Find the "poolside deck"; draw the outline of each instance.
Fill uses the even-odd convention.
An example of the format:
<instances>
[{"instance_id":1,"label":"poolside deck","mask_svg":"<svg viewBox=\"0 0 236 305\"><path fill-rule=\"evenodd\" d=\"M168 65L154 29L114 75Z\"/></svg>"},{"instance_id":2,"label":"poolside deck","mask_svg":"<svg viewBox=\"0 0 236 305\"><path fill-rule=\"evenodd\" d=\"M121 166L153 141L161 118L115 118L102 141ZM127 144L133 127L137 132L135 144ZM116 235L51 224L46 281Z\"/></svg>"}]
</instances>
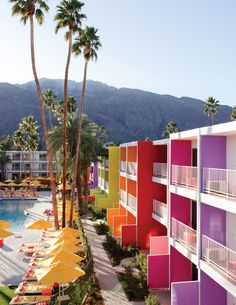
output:
<instances>
[{"instance_id":1,"label":"poolside deck","mask_svg":"<svg viewBox=\"0 0 236 305\"><path fill-rule=\"evenodd\" d=\"M23 262L21 255L17 254L16 252L19 244L24 243L32 243L36 242L39 238L39 231L33 230L21 230L23 231L18 231L16 236L8 237L4 242L4 246L0 248L0 285L15 285L19 283L26 270L29 268L29 263ZM26 223L31 221L32 219L41 218L45 209L51 208L50 196L50 192L41 192L40 198L36 202L33 208L28 211L30 215L27 219Z\"/></svg>"}]
</instances>

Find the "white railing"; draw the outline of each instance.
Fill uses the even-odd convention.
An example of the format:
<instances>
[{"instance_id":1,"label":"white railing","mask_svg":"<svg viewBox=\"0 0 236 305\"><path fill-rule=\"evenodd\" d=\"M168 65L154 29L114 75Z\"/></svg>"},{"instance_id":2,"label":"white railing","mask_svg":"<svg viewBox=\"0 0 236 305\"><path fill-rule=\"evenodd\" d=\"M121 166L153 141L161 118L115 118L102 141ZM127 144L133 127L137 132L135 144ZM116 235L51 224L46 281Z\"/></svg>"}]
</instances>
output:
<instances>
[{"instance_id":1,"label":"white railing","mask_svg":"<svg viewBox=\"0 0 236 305\"><path fill-rule=\"evenodd\" d=\"M127 202L127 192L121 189L120 192L120 198L122 202L126 204Z\"/></svg>"},{"instance_id":2,"label":"white railing","mask_svg":"<svg viewBox=\"0 0 236 305\"><path fill-rule=\"evenodd\" d=\"M196 253L197 239L197 234L196 230L195 230L183 223L179 221L172 217L172 237L173 237L178 241L183 244L188 248L195 253Z\"/></svg>"},{"instance_id":3,"label":"white railing","mask_svg":"<svg viewBox=\"0 0 236 305\"><path fill-rule=\"evenodd\" d=\"M172 184L185 186L195 188L197 188L197 167L190 166L186 166L172 165Z\"/></svg>"},{"instance_id":4,"label":"white railing","mask_svg":"<svg viewBox=\"0 0 236 305\"><path fill-rule=\"evenodd\" d=\"M236 170L223 169L213 168L204 168L203 171L203 191L206 193L212 193L224 196L228 198L228 197L232 197L236 200Z\"/></svg>"},{"instance_id":5,"label":"white railing","mask_svg":"<svg viewBox=\"0 0 236 305\"><path fill-rule=\"evenodd\" d=\"M203 260L204 260L218 268L220 271L224 272L226 276L229 276L236 280L236 252L223 245L208 237L204 235L202 235L202 256Z\"/></svg>"},{"instance_id":6,"label":"white railing","mask_svg":"<svg viewBox=\"0 0 236 305\"><path fill-rule=\"evenodd\" d=\"M105 160L105 168L109 168L109 160Z\"/></svg>"},{"instance_id":7,"label":"white railing","mask_svg":"<svg viewBox=\"0 0 236 305\"><path fill-rule=\"evenodd\" d=\"M154 177L158 177L167 178L167 163L153 163L153 175Z\"/></svg>"},{"instance_id":8,"label":"white railing","mask_svg":"<svg viewBox=\"0 0 236 305\"><path fill-rule=\"evenodd\" d=\"M133 175L137 175L137 162L128 162L128 168L127 170L128 174Z\"/></svg>"},{"instance_id":9,"label":"white railing","mask_svg":"<svg viewBox=\"0 0 236 305\"><path fill-rule=\"evenodd\" d=\"M126 172L127 168L126 161L120 161L120 171L125 172Z\"/></svg>"},{"instance_id":10,"label":"white railing","mask_svg":"<svg viewBox=\"0 0 236 305\"><path fill-rule=\"evenodd\" d=\"M155 199L153 201L153 213L159 216L167 221L167 214L168 216L167 208L167 204L161 202Z\"/></svg>"},{"instance_id":11,"label":"white railing","mask_svg":"<svg viewBox=\"0 0 236 305\"><path fill-rule=\"evenodd\" d=\"M104 188L107 190L109 190L109 182L105 180L104 181Z\"/></svg>"},{"instance_id":12,"label":"white railing","mask_svg":"<svg viewBox=\"0 0 236 305\"><path fill-rule=\"evenodd\" d=\"M136 197L130 194L128 194L128 205L132 210L136 211L137 209L137 201Z\"/></svg>"}]
</instances>

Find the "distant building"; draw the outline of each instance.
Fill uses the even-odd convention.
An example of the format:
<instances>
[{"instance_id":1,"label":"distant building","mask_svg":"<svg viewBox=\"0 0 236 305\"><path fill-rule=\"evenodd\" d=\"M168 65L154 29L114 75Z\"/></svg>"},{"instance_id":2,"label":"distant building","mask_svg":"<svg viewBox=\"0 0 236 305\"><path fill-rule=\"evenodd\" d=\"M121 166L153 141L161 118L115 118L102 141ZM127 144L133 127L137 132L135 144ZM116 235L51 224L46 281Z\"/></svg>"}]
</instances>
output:
<instances>
[{"instance_id":1,"label":"distant building","mask_svg":"<svg viewBox=\"0 0 236 305\"><path fill-rule=\"evenodd\" d=\"M6 164L5 167L5 178L8 179L17 179L22 178L26 176L30 176L30 174L35 177L42 176L49 176L49 169L47 157L47 152L45 151L30 151L32 152L24 151L25 152L17 151L7 151L6 154L10 157L11 161L11 162ZM54 171L57 172L57 169L55 165L56 161L53 161L54 167Z\"/></svg>"}]
</instances>

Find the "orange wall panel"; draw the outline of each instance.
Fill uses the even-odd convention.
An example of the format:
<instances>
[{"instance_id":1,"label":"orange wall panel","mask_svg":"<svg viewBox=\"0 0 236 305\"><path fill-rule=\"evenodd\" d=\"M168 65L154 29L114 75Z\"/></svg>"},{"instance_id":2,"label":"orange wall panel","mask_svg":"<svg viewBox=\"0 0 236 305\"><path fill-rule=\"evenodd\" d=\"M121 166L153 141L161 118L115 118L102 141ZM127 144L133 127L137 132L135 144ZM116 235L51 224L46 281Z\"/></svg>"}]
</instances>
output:
<instances>
[{"instance_id":1,"label":"orange wall panel","mask_svg":"<svg viewBox=\"0 0 236 305\"><path fill-rule=\"evenodd\" d=\"M137 147L135 146L130 146L132 147L128 147L128 161L131 162L137 162Z\"/></svg>"},{"instance_id":2,"label":"orange wall panel","mask_svg":"<svg viewBox=\"0 0 236 305\"><path fill-rule=\"evenodd\" d=\"M120 210L117 208L108 208L107 211L107 221L108 225L112 230L113 228L113 218L115 215L119 215L120 214Z\"/></svg>"},{"instance_id":3,"label":"orange wall panel","mask_svg":"<svg viewBox=\"0 0 236 305\"><path fill-rule=\"evenodd\" d=\"M120 189L124 190L125 192L126 190L126 178L122 176L120 176Z\"/></svg>"},{"instance_id":4,"label":"orange wall panel","mask_svg":"<svg viewBox=\"0 0 236 305\"><path fill-rule=\"evenodd\" d=\"M122 225L125 225L126 223L126 216L114 216L113 221L113 231L114 237L120 237L121 235Z\"/></svg>"},{"instance_id":5,"label":"orange wall panel","mask_svg":"<svg viewBox=\"0 0 236 305\"><path fill-rule=\"evenodd\" d=\"M136 197L136 181L130 179L126 180L128 181L128 193Z\"/></svg>"},{"instance_id":6,"label":"orange wall panel","mask_svg":"<svg viewBox=\"0 0 236 305\"><path fill-rule=\"evenodd\" d=\"M127 224L136 224L136 217L128 211L127 212Z\"/></svg>"},{"instance_id":7,"label":"orange wall panel","mask_svg":"<svg viewBox=\"0 0 236 305\"><path fill-rule=\"evenodd\" d=\"M121 147L120 150L120 160L122 161L126 161L126 148L125 147Z\"/></svg>"},{"instance_id":8,"label":"orange wall panel","mask_svg":"<svg viewBox=\"0 0 236 305\"><path fill-rule=\"evenodd\" d=\"M119 209L120 207L120 215L126 215L126 211L127 212L125 208L120 204Z\"/></svg>"}]
</instances>

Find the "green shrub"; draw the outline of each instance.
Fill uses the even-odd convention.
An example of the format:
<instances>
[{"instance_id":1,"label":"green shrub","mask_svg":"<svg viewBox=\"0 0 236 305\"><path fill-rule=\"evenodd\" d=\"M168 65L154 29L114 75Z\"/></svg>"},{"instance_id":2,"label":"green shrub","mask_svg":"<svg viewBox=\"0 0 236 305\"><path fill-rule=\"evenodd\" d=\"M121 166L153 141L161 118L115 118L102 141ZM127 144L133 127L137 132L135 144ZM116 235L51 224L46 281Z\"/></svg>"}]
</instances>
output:
<instances>
[{"instance_id":1,"label":"green shrub","mask_svg":"<svg viewBox=\"0 0 236 305\"><path fill-rule=\"evenodd\" d=\"M139 253L139 248L134 244L130 244L132 245L124 246L123 249L125 258L126 257L131 257Z\"/></svg>"},{"instance_id":2,"label":"green shrub","mask_svg":"<svg viewBox=\"0 0 236 305\"><path fill-rule=\"evenodd\" d=\"M104 222L100 222L102 223L96 224L94 226L96 231L98 235L103 235L107 234L110 230L109 226L105 223Z\"/></svg>"},{"instance_id":3,"label":"green shrub","mask_svg":"<svg viewBox=\"0 0 236 305\"><path fill-rule=\"evenodd\" d=\"M161 305L160 301L158 297L154 295L147 295L149 296L145 297L145 305Z\"/></svg>"},{"instance_id":4,"label":"green shrub","mask_svg":"<svg viewBox=\"0 0 236 305\"><path fill-rule=\"evenodd\" d=\"M140 253L135 256L135 262L136 266L142 273L146 275L147 273L147 257L145 253L140 252Z\"/></svg>"},{"instance_id":5,"label":"green shrub","mask_svg":"<svg viewBox=\"0 0 236 305\"><path fill-rule=\"evenodd\" d=\"M92 213L92 220L95 221L98 219L105 219L106 217L106 211L105 209L101 209L98 205L94 204L95 205L91 205L89 208L89 209Z\"/></svg>"},{"instance_id":6,"label":"green shrub","mask_svg":"<svg viewBox=\"0 0 236 305\"><path fill-rule=\"evenodd\" d=\"M119 244L116 239L117 238L114 238L110 232L106 234L106 238L104 242L103 241L103 246L105 250L109 253L110 257L113 259L115 264L119 264L120 260L123 258L124 254L122 247Z\"/></svg>"}]
</instances>

